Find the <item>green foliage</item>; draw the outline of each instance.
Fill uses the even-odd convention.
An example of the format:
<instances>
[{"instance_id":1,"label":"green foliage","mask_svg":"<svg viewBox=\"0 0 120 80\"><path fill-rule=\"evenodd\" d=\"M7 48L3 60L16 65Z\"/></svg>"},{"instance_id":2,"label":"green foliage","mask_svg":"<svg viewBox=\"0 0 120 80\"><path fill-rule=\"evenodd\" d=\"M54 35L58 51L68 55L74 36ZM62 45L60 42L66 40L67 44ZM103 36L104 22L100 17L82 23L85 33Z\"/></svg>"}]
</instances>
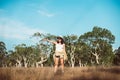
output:
<instances>
[{"instance_id":1,"label":"green foliage","mask_svg":"<svg viewBox=\"0 0 120 80\"><path fill-rule=\"evenodd\" d=\"M0 67L5 66L6 54L7 56L6 46L4 42L2 41L0 41Z\"/></svg>"},{"instance_id":2,"label":"green foliage","mask_svg":"<svg viewBox=\"0 0 120 80\"><path fill-rule=\"evenodd\" d=\"M100 64L103 64L104 65L108 63L109 65L110 63L112 58L111 58L113 55L112 51L112 47L111 44L113 44L115 40L114 34L113 36L112 33L108 30L103 28L97 27L95 26L91 32L88 32L80 36L78 41L81 42L85 43L88 47L89 45L89 48L88 48L90 52L86 52L88 53L97 54L98 57L99 55L99 60ZM90 56L89 58L88 56L88 60L90 57L90 59L95 61L95 60L94 56Z\"/></svg>"},{"instance_id":3,"label":"green foliage","mask_svg":"<svg viewBox=\"0 0 120 80\"><path fill-rule=\"evenodd\" d=\"M114 51L115 57L114 55L113 64L119 66L120 66L120 47Z\"/></svg>"}]
</instances>

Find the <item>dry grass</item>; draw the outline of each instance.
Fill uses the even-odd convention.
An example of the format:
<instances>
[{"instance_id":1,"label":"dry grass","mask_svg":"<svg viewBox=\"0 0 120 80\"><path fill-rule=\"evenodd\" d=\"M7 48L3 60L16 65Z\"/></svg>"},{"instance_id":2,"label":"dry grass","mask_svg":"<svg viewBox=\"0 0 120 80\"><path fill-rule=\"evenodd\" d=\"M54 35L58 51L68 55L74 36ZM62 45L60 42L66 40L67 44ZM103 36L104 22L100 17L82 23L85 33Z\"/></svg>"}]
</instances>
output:
<instances>
[{"instance_id":1,"label":"dry grass","mask_svg":"<svg viewBox=\"0 0 120 80\"><path fill-rule=\"evenodd\" d=\"M49 67L45 67L43 68L0 68L0 80L120 80L119 75L120 77L120 67L86 67L78 68L80 67L70 68L65 68L65 71L63 75L60 71L59 69L58 71L55 75L53 72L53 68Z\"/></svg>"}]
</instances>

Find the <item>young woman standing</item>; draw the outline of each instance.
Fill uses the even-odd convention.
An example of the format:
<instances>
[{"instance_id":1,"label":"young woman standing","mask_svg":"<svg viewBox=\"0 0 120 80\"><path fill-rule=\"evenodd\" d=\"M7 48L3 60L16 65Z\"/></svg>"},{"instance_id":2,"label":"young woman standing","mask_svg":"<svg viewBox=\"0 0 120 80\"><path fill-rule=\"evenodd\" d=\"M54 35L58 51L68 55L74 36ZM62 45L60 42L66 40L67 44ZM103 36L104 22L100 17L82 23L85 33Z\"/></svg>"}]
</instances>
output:
<instances>
[{"instance_id":1,"label":"young woman standing","mask_svg":"<svg viewBox=\"0 0 120 80\"><path fill-rule=\"evenodd\" d=\"M68 59L67 58L66 52L65 49L65 45L64 41L62 37L57 37L57 41L53 41L46 39L46 41L50 42L54 44L55 44L55 48L54 61L55 64L54 69L55 74L57 72L59 60L60 60L61 68L63 74L64 72L64 60Z\"/></svg>"}]
</instances>

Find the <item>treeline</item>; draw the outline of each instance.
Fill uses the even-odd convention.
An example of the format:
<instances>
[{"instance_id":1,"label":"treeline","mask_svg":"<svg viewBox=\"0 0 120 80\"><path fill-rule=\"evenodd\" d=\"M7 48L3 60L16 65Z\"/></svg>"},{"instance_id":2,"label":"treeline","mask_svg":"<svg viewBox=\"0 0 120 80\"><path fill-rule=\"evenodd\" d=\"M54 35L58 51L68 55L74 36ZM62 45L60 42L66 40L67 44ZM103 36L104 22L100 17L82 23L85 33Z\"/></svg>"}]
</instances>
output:
<instances>
[{"instance_id":1,"label":"treeline","mask_svg":"<svg viewBox=\"0 0 120 80\"><path fill-rule=\"evenodd\" d=\"M65 61L65 65L71 67L78 66L82 67L83 66L91 66L100 65L105 66L116 65L120 65L120 48L119 48L114 51L113 52L112 45L115 41L115 36L108 30L104 28L102 28L95 26L92 31L87 32L82 35L78 36L73 34L72 35L68 35L62 36L65 41L66 46L66 50L68 58L68 59L69 60ZM56 35L46 34L45 34L37 32L33 34L34 35L30 38L36 38L38 41L39 42L35 44L37 45L26 46L26 44L20 44L16 46L15 47L14 51L12 50L11 50L7 52L5 43L2 40L0 43L0 66L3 67L37 67L42 66L40 67L47 66L54 66L53 57L55 47L56 46L52 44L44 41L43 39L47 38L51 40L56 40Z\"/></svg>"}]
</instances>

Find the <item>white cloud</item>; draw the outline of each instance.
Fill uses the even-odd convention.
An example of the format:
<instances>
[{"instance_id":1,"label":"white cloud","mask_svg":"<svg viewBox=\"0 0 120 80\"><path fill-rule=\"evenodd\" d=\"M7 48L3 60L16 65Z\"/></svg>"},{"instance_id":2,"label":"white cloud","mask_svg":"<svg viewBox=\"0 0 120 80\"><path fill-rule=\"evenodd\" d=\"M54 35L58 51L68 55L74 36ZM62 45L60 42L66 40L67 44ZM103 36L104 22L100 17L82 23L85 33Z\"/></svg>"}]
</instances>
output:
<instances>
[{"instance_id":1,"label":"white cloud","mask_svg":"<svg viewBox=\"0 0 120 80\"><path fill-rule=\"evenodd\" d=\"M0 18L0 37L3 37L8 39L12 38L13 39L25 40L29 38L31 36L36 32L40 32L43 33L45 32L39 29L37 29L33 28L35 29L28 27L30 26L27 26L24 24L20 22L12 20L5 18Z\"/></svg>"},{"instance_id":2,"label":"white cloud","mask_svg":"<svg viewBox=\"0 0 120 80\"><path fill-rule=\"evenodd\" d=\"M55 16L55 14L47 12L48 11L38 10L38 14L39 13L44 16L51 17Z\"/></svg>"}]
</instances>

